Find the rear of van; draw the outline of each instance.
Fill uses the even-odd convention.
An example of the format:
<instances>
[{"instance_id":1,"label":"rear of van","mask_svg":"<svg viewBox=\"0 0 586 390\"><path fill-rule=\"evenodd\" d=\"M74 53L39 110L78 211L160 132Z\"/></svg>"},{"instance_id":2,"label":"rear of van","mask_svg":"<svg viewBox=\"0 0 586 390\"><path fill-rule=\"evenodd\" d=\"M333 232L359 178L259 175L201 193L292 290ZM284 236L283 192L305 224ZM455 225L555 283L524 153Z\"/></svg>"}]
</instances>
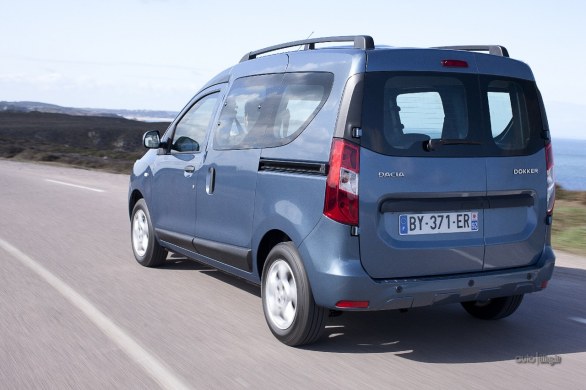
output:
<instances>
[{"instance_id":1,"label":"rear of van","mask_svg":"<svg viewBox=\"0 0 586 390\"><path fill-rule=\"evenodd\" d=\"M372 309L413 307L448 302L470 302L463 305L472 315L486 316L486 311L474 309L498 299L505 299L505 309L487 317L500 318L512 313L518 306L524 293L536 291L545 287L551 275L555 258L550 243L554 190L552 150L545 111L532 72L526 64L509 58L505 49L500 47L461 48L462 50L440 49L405 49L385 48L366 51L366 71L349 79L343 103L349 110L341 114L333 143L324 214L330 218L353 227L353 234L358 237L361 267L371 280L388 290L385 297L362 298L354 307L352 299L344 300L344 308ZM474 53L468 49L485 49L492 54Z\"/></svg>"}]
</instances>

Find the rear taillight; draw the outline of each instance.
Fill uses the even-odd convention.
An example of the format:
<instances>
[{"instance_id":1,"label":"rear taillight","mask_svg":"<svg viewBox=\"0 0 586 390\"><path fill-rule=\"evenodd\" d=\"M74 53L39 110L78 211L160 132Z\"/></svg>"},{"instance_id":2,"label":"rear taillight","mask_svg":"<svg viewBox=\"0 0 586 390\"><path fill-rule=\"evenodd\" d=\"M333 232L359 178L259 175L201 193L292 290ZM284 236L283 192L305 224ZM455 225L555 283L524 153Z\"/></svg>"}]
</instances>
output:
<instances>
[{"instance_id":1,"label":"rear taillight","mask_svg":"<svg viewBox=\"0 0 586 390\"><path fill-rule=\"evenodd\" d=\"M546 145L546 160L547 182L547 211L548 215L552 215L555 202L555 185L554 168L554 164L552 146L551 142Z\"/></svg>"},{"instance_id":2,"label":"rear taillight","mask_svg":"<svg viewBox=\"0 0 586 390\"><path fill-rule=\"evenodd\" d=\"M331 149L324 204L324 214L330 218L338 222L350 225L358 225L359 215L358 211L359 207L358 186L359 174L359 146L341 139L334 139Z\"/></svg>"}]
</instances>

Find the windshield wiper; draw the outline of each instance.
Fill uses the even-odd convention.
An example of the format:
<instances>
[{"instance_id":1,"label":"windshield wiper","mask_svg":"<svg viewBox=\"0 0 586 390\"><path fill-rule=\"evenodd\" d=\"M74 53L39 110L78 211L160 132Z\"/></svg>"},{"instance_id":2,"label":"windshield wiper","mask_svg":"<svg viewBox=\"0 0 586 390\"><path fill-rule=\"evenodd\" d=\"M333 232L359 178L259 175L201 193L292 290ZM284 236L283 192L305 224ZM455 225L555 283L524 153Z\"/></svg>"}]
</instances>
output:
<instances>
[{"instance_id":1,"label":"windshield wiper","mask_svg":"<svg viewBox=\"0 0 586 390\"><path fill-rule=\"evenodd\" d=\"M431 139L424 142L423 146L426 151L433 151L437 149L437 147L447 145L481 145L481 142L462 139Z\"/></svg>"}]
</instances>

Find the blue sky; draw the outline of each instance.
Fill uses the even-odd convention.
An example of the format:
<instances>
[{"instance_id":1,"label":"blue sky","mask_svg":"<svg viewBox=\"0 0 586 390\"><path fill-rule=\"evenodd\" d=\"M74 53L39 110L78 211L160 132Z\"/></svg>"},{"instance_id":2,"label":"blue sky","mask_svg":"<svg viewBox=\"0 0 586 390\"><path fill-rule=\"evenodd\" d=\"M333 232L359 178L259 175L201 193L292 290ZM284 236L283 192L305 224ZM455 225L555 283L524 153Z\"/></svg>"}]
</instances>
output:
<instances>
[{"instance_id":1,"label":"blue sky","mask_svg":"<svg viewBox=\"0 0 586 390\"><path fill-rule=\"evenodd\" d=\"M553 134L558 137L586 139L586 122L583 115L586 111L586 80L583 69L586 64L586 48L583 40L586 35L586 2L561 0L555 2L538 0L465 2L448 0L438 1L316 1L300 0L292 2L260 1L117 0L86 1L82 0L0 0L2 15L0 26L0 99L9 101L28 100L78 107L179 110L201 85L218 72L234 64L248 51L278 43L313 36L364 34L372 35L378 44L423 47L462 44L500 44L507 47L512 57L527 62L532 68L544 98Z\"/></svg>"}]
</instances>

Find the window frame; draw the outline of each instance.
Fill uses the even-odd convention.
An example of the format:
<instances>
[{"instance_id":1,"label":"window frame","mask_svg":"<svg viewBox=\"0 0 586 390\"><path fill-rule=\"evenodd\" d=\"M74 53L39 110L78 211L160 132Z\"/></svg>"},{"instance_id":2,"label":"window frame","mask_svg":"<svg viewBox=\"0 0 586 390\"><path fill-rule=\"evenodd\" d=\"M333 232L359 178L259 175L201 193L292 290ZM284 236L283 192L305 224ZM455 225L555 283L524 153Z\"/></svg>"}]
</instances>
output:
<instances>
[{"instance_id":1,"label":"window frame","mask_svg":"<svg viewBox=\"0 0 586 390\"><path fill-rule=\"evenodd\" d=\"M226 84L215 86L200 92L190 100L188 104L184 107L169 127L165 132L161 140L163 145L164 145L163 154L171 155L194 154L198 154L206 150L211 131L212 125L214 123L217 116L220 103L223 99L221 93ZM197 104L211 95L217 95L217 99L205 132L205 136L201 143L199 143L200 147L198 151L181 151L172 150L172 142L175 137L177 127L184 118L193 108Z\"/></svg>"}]
</instances>

